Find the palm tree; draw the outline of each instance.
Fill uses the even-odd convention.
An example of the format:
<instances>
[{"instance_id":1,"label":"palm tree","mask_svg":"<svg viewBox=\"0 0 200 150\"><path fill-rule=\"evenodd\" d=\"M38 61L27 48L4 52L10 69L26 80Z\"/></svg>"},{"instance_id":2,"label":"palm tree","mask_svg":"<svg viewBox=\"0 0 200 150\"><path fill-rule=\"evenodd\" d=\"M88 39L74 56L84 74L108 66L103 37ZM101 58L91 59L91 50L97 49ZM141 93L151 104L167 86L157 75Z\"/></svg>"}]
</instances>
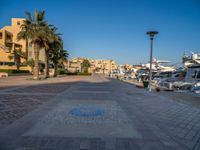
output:
<instances>
[{"instance_id":1,"label":"palm tree","mask_svg":"<svg viewBox=\"0 0 200 150\"><path fill-rule=\"evenodd\" d=\"M20 32L18 33L18 41L19 39L24 39L26 43L26 51L25 51L25 54L26 54L26 60L28 60L28 43L30 43L28 42L28 36L27 36L27 32ZM26 31L27 29L25 29ZM25 27L26 28L26 27ZM20 37L20 38L19 38Z\"/></svg>"},{"instance_id":2,"label":"palm tree","mask_svg":"<svg viewBox=\"0 0 200 150\"><path fill-rule=\"evenodd\" d=\"M45 52L44 56L45 64L45 78L48 78L49 76L49 59L50 47L54 47L52 45L56 44L54 43L61 44L60 34L56 33L57 29L57 28L52 25L50 25L46 27L45 30L45 34L43 39L41 43L43 48L44 48L44 52ZM52 49L53 51L53 48Z\"/></svg>"},{"instance_id":3,"label":"palm tree","mask_svg":"<svg viewBox=\"0 0 200 150\"><path fill-rule=\"evenodd\" d=\"M21 47L17 49L14 49L12 53L7 57L10 59L14 59L14 61L16 65L18 72L20 69L21 62L21 58L27 59L26 58L26 53L22 52Z\"/></svg>"},{"instance_id":4,"label":"palm tree","mask_svg":"<svg viewBox=\"0 0 200 150\"><path fill-rule=\"evenodd\" d=\"M48 26L46 26L44 30L45 30L45 34L42 36L44 36L42 40L41 41L41 45L40 45L43 49L44 47L44 56L45 70L44 75L45 73L45 78L48 78L49 76L49 56L48 58L49 54L49 47L51 40L52 33L50 27Z\"/></svg>"},{"instance_id":5,"label":"palm tree","mask_svg":"<svg viewBox=\"0 0 200 150\"><path fill-rule=\"evenodd\" d=\"M52 43L51 43L50 47L49 56L50 60L53 62L54 66L54 77L56 77L58 72L58 64L61 64L64 60L65 62L69 54L68 53L66 50L63 50L63 43L61 38L59 37L61 36L56 37L59 39L57 40Z\"/></svg>"},{"instance_id":6,"label":"palm tree","mask_svg":"<svg viewBox=\"0 0 200 150\"><path fill-rule=\"evenodd\" d=\"M41 43L44 38L45 32L45 28L46 30L47 24L45 20L44 21L45 17L45 12L43 11L35 11L33 16L28 12L26 12L26 16L27 16L26 20L24 20L22 25L21 26L21 30L18 34L18 40L22 39L26 40L30 40L31 44L33 44L34 50L34 55L35 59L34 63L34 79L39 79L39 49L40 49L42 44Z\"/></svg>"}]
</instances>

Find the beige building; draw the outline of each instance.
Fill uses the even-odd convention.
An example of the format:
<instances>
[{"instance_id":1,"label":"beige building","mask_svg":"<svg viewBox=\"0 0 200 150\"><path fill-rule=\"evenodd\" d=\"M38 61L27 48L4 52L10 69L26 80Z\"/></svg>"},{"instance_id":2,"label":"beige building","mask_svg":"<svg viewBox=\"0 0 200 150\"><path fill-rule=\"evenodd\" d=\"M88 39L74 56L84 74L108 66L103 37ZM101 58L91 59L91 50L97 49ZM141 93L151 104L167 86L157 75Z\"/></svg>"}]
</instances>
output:
<instances>
[{"instance_id":1,"label":"beige building","mask_svg":"<svg viewBox=\"0 0 200 150\"><path fill-rule=\"evenodd\" d=\"M81 65L84 59L87 59L90 63L90 67L88 68L88 72L91 73L103 73L107 75L111 73L111 71L113 71L117 69L117 66L114 60L100 60L84 58L75 58L73 59L68 61L68 67L67 69L71 72L78 72L76 71L81 72L82 70Z\"/></svg>"},{"instance_id":2,"label":"beige building","mask_svg":"<svg viewBox=\"0 0 200 150\"><path fill-rule=\"evenodd\" d=\"M15 50L20 49L27 54L28 58L28 59L33 58L34 58L33 47L30 43L31 42L26 42L26 40L17 40L17 35L20 31L20 27L23 22L24 19L22 18L12 18L11 20L11 24L10 26L6 26L0 29L0 69L16 69L15 62L14 64L14 59L10 59L9 57L12 53ZM40 51L40 58L41 62L43 60L44 52L42 51ZM27 70L30 69L29 67L25 66L24 66L19 69L23 70ZM22 59L22 64L25 60L26 59ZM27 47L28 49L25 48Z\"/></svg>"},{"instance_id":3,"label":"beige building","mask_svg":"<svg viewBox=\"0 0 200 150\"><path fill-rule=\"evenodd\" d=\"M84 59L80 58L75 58L73 59L68 61L67 69L71 72L81 72L81 63L82 63Z\"/></svg>"}]
</instances>

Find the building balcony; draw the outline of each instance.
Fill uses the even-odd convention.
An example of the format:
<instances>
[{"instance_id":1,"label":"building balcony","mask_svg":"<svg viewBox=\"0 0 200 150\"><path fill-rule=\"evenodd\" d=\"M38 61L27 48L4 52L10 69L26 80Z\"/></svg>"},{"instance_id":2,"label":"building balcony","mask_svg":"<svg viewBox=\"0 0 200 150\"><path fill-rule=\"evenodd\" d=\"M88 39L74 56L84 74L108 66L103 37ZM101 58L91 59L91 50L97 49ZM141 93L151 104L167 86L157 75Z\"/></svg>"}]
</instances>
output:
<instances>
[{"instance_id":1,"label":"building balcony","mask_svg":"<svg viewBox=\"0 0 200 150\"><path fill-rule=\"evenodd\" d=\"M5 43L12 43L12 39L9 38L5 40Z\"/></svg>"}]
</instances>

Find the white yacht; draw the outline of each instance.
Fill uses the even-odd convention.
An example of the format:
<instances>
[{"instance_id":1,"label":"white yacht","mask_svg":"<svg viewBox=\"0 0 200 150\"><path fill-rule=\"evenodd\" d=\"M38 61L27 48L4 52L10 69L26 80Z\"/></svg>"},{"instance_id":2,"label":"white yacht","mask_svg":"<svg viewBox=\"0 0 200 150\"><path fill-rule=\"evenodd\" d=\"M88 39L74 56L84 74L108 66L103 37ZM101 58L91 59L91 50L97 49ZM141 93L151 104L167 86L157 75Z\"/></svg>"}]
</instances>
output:
<instances>
[{"instance_id":1,"label":"white yacht","mask_svg":"<svg viewBox=\"0 0 200 150\"><path fill-rule=\"evenodd\" d=\"M190 56L189 54L188 56L185 52L183 58L183 63L184 67L186 67L196 64L200 64L200 53L197 53L191 52Z\"/></svg>"},{"instance_id":2,"label":"white yacht","mask_svg":"<svg viewBox=\"0 0 200 150\"><path fill-rule=\"evenodd\" d=\"M179 82L174 82L173 85L175 88L183 89L186 89L191 90L196 93L196 91L200 91L200 86L199 88L200 84L200 54L195 53L191 52L191 55L188 55L184 54L183 59L183 64L186 70L186 75L183 81Z\"/></svg>"},{"instance_id":3,"label":"white yacht","mask_svg":"<svg viewBox=\"0 0 200 150\"><path fill-rule=\"evenodd\" d=\"M173 66L167 66L162 64L166 64L171 62L170 61L164 60L158 60L155 58L153 58L152 65L152 70L156 71L165 72L165 71L168 72L174 71L177 69ZM143 66L149 69L150 67L150 63L146 63L148 64L143 64Z\"/></svg>"}]
</instances>

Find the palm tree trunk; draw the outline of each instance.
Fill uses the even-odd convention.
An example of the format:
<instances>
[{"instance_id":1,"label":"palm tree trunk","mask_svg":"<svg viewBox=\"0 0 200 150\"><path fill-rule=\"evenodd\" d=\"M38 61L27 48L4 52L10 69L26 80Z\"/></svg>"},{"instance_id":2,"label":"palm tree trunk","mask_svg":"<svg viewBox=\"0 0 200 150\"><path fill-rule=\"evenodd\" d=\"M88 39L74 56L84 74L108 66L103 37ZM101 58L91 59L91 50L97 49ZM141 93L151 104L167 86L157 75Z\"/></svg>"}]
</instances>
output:
<instances>
[{"instance_id":1,"label":"palm tree trunk","mask_svg":"<svg viewBox=\"0 0 200 150\"><path fill-rule=\"evenodd\" d=\"M58 64L56 63L54 63L54 77L57 77L58 69Z\"/></svg>"},{"instance_id":2,"label":"palm tree trunk","mask_svg":"<svg viewBox=\"0 0 200 150\"><path fill-rule=\"evenodd\" d=\"M49 51L47 50L45 50L45 57L44 55L45 59L45 78L48 78L49 76L49 59L48 54L49 56Z\"/></svg>"},{"instance_id":3,"label":"palm tree trunk","mask_svg":"<svg viewBox=\"0 0 200 150\"><path fill-rule=\"evenodd\" d=\"M18 72L20 69L20 56L17 56L16 64L17 70Z\"/></svg>"},{"instance_id":4,"label":"palm tree trunk","mask_svg":"<svg viewBox=\"0 0 200 150\"><path fill-rule=\"evenodd\" d=\"M39 79L39 48L38 44L34 44L34 55L35 59L34 64L34 79Z\"/></svg>"},{"instance_id":5,"label":"palm tree trunk","mask_svg":"<svg viewBox=\"0 0 200 150\"><path fill-rule=\"evenodd\" d=\"M28 60L28 39L26 39L26 60Z\"/></svg>"},{"instance_id":6,"label":"palm tree trunk","mask_svg":"<svg viewBox=\"0 0 200 150\"><path fill-rule=\"evenodd\" d=\"M18 64L17 66L17 71L21 70L20 69L20 66Z\"/></svg>"},{"instance_id":7,"label":"palm tree trunk","mask_svg":"<svg viewBox=\"0 0 200 150\"><path fill-rule=\"evenodd\" d=\"M18 56L17 61L17 70L20 70L21 64L21 56Z\"/></svg>"}]
</instances>

